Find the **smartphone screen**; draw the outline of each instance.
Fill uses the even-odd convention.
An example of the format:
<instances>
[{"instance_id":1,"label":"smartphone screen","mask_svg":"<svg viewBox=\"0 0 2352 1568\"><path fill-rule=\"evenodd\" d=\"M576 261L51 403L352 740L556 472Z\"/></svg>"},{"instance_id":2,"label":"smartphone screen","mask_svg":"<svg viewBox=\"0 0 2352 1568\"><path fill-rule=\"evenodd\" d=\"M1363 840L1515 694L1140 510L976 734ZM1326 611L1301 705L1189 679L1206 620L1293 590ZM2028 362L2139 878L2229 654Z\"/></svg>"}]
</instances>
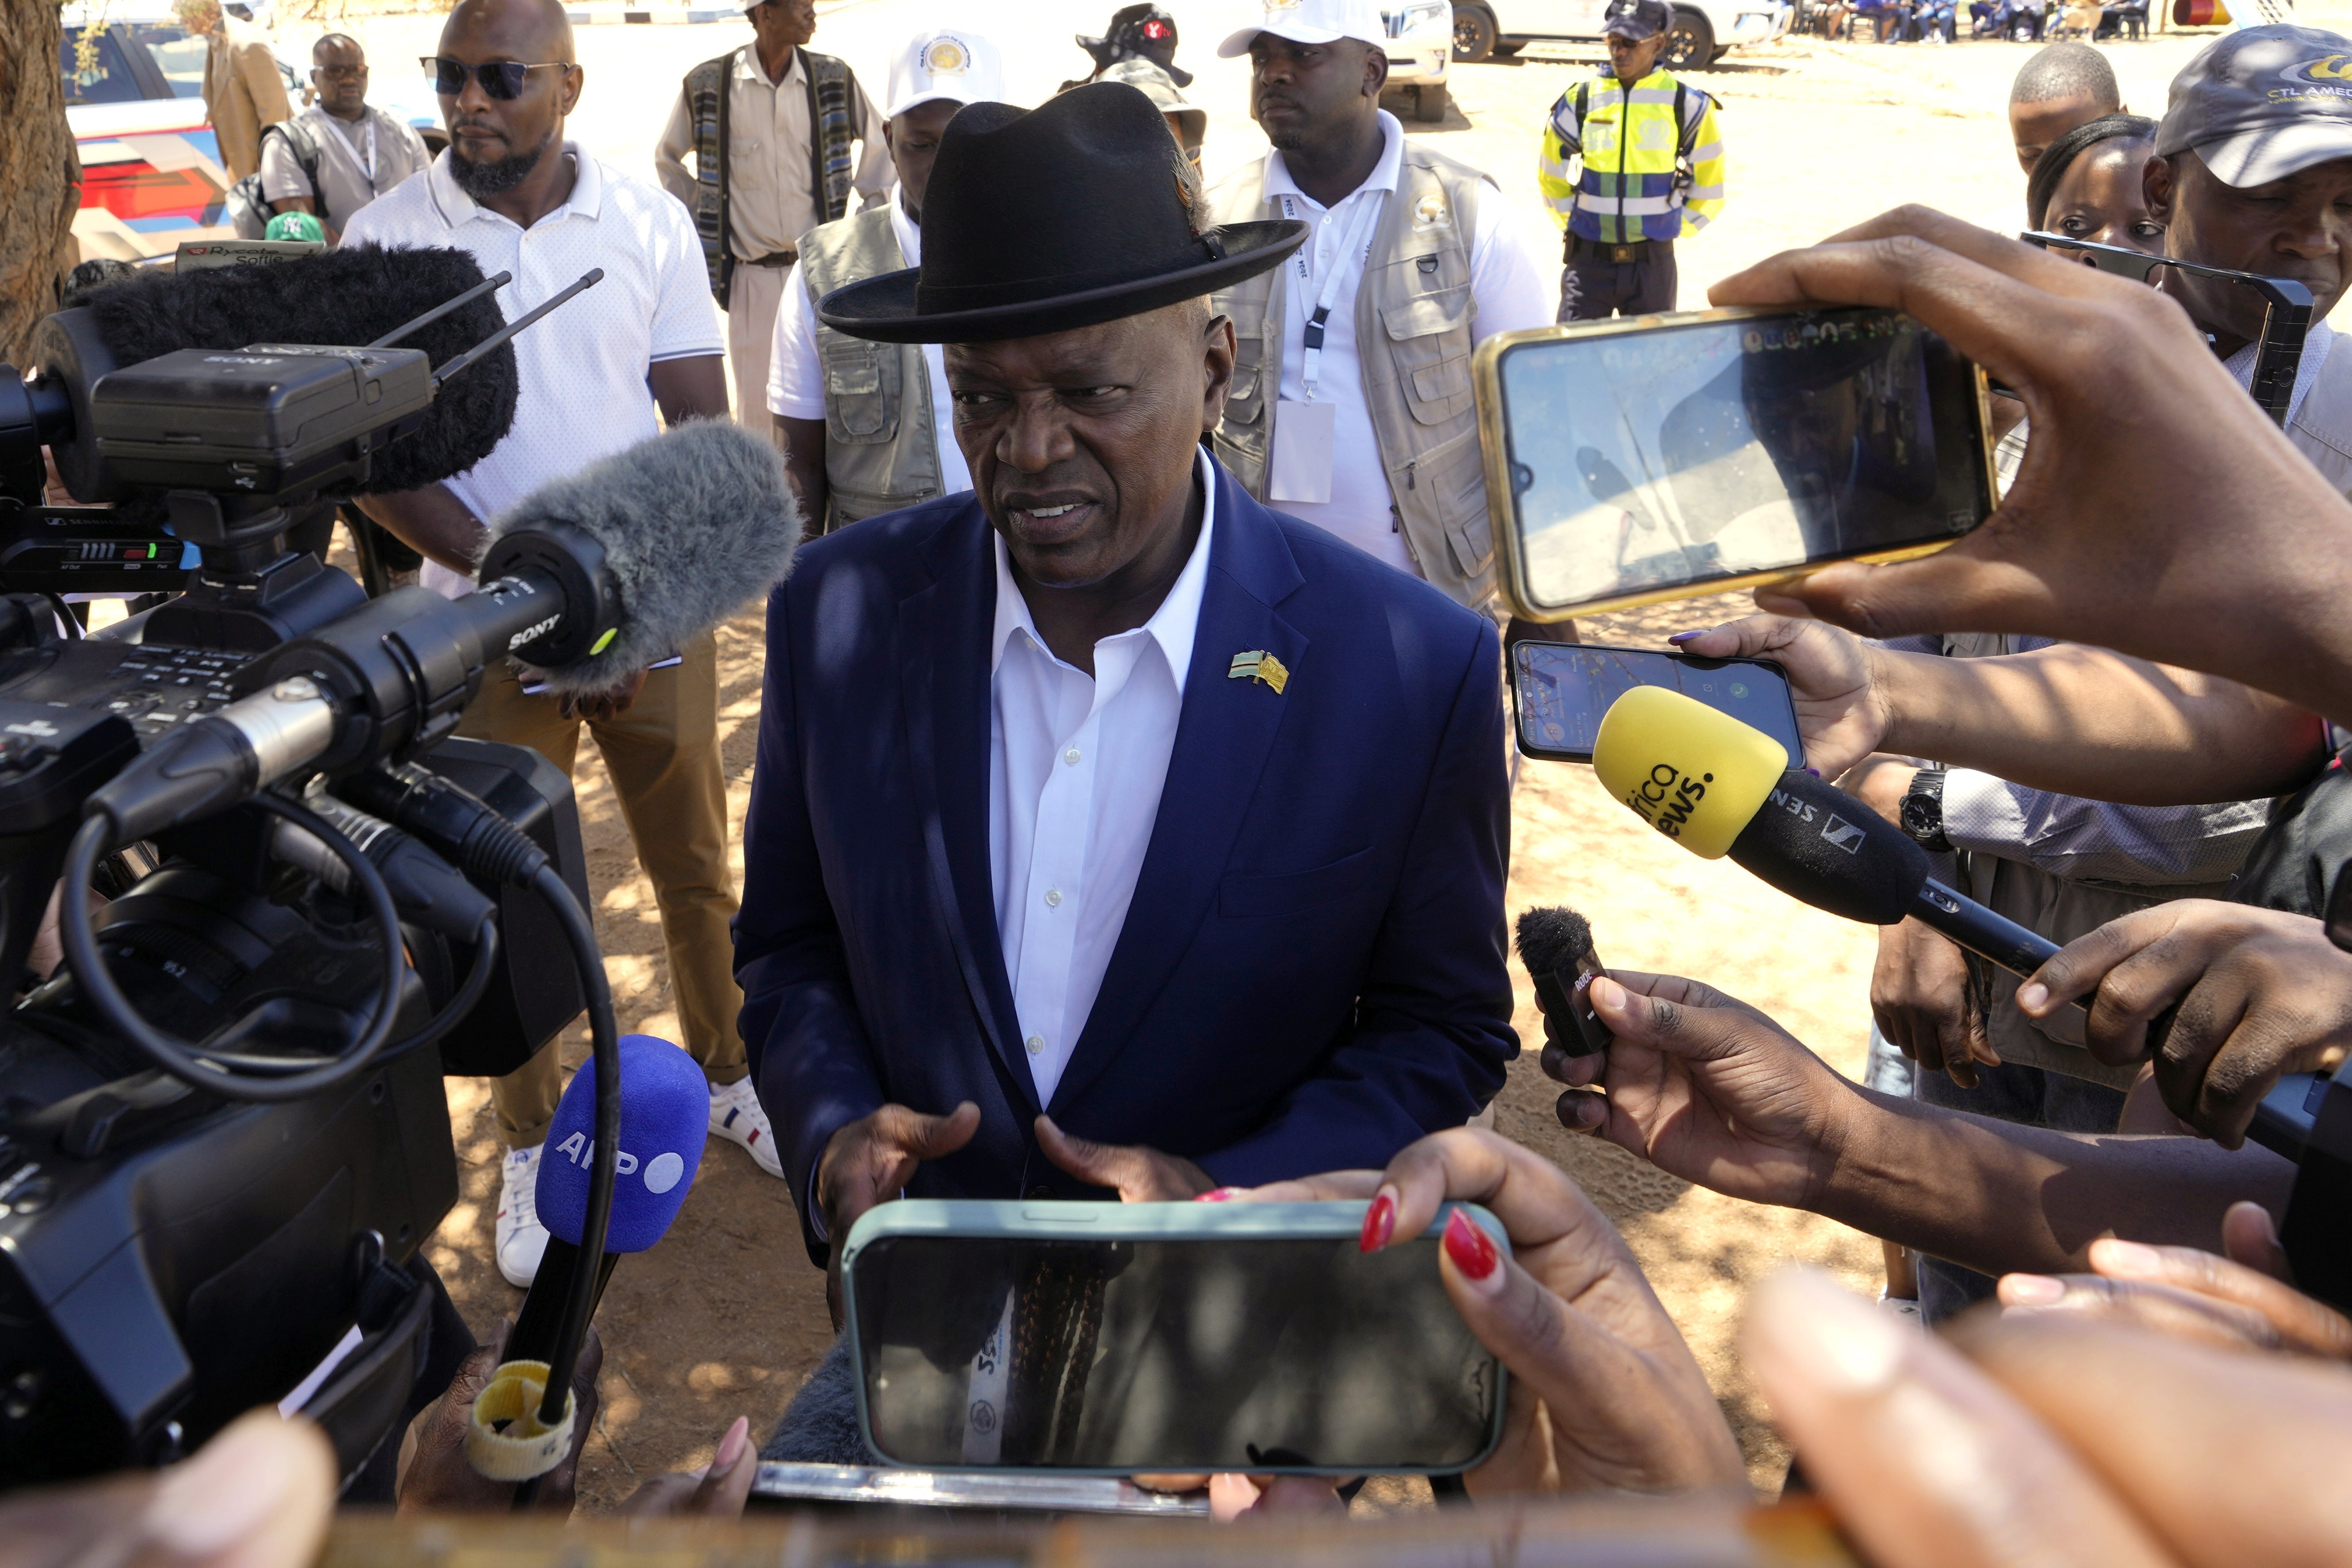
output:
<instances>
[{"instance_id":1,"label":"smartphone screen","mask_svg":"<svg viewBox=\"0 0 2352 1568\"><path fill-rule=\"evenodd\" d=\"M1994 505L1978 370L1937 336L1898 311L1853 310L1696 319L1638 330L1566 330L1501 345L1490 371L1510 483L1511 592L1532 618L1554 618L1769 579L1811 563L1886 554L1948 542L1979 524Z\"/></svg>"},{"instance_id":2,"label":"smartphone screen","mask_svg":"<svg viewBox=\"0 0 2352 1568\"><path fill-rule=\"evenodd\" d=\"M1530 757L1589 762L1601 721L1618 698L1636 686L1656 686L1682 692L1780 741L1790 754L1791 767L1803 767L1803 746L1784 673L1775 665L1756 659L1707 659L1652 650L1528 641L1513 644L1511 671L1520 750Z\"/></svg>"},{"instance_id":3,"label":"smartphone screen","mask_svg":"<svg viewBox=\"0 0 2352 1568\"><path fill-rule=\"evenodd\" d=\"M1496 1362L1469 1333L1441 1286L1434 1236L1406 1239L1366 1256L1353 1237L1109 1238L892 1235L877 1237L856 1254L848 1283L869 1441L887 1462L919 1468L1026 1467L1184 1472L1317 1468L1386 1470L1457 1470L1483 1458L1495 1437L1500 1382Z\"/></svg>"}]
</instances>

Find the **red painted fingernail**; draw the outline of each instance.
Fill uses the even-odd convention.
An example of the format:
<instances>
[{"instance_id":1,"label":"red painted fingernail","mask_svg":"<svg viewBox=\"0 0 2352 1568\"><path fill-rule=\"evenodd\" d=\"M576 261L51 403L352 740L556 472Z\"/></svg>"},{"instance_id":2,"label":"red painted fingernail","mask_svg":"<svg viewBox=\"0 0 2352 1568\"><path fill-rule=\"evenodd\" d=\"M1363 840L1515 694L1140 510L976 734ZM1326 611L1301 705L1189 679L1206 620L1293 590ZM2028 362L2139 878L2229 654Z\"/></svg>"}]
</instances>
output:
<instances>
[{"instance_id":1,"label":"red painted fingernail","mask_svg":"<svg viewBox=\"0 0 2352 1568\"><path fill-rule=\"evenodd\" d=\"M1231 1201L1239 1195L1241 1189L1229 1187L1221 1187L1198 1194L1194 1201L1203 1203L1216 1203Z\"/></svg>"},{"instance_id":2,"label":"red painted fingernail","mask_svg":"<svg viewBox=\"0 0 2352 1568\"><path fill-rule=\"evenodd\" d=\"M1367 1212L1360 1238L1360 1250L1364 1253L1375 1252L1388 1245L1392 1237L1395 1222L1395 1203L1391 1194L1384 1190L1375 1197Z\"/></svg>"},{"instance_id":3,"label":"red painted fingernail","mask_svg":"<svg viewBox=\"0 0 2352 1568\"><path fill-rule=\"evenodd\" d=\"M1492 1239L1459 1208L1450 1213L1443 1237L1444 1249L1465 1278L1474 1283L1483 1281L1495 1272L1499 1263L1499 1254Z\"/></svg>"}]
</instances>

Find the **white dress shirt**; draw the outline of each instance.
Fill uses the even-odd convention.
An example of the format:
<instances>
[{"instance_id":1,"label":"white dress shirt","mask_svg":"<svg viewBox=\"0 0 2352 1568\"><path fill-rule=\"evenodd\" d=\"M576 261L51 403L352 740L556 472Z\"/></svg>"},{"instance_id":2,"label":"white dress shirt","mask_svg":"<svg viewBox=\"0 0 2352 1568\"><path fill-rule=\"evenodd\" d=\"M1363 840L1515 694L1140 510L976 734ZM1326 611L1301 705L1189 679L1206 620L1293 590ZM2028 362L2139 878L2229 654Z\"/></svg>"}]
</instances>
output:
<instances>
[{"instance_id":1,"label":"white dress shirt","mask_svg":"<svg viewBox=\"0 0 2352 1568\"><path fill-rule=\"evenodd\" d=\"M1164 787L1202 606L1214 523L1214 471L1204 454L1196 466L1206 498L1198 542L1165 599L1144 626L1095 643L1093 678L1053 655L1039 637L1000 535L995 542L997 582L992 652L989 851L1002 948L1039 1105L1048 1105L1094 1005L1136 888Z\"/></svg>"},{"instance_id":2,"label":"white dress shirt","mask_svg":"<svg viewBox=\"0 0 2352 1568\"><path fill-rule=\"evenodd\" d=\"M1356 332L1355 300L1379 216L1357 219L1360 204L1383 204L1397 187L1404 142L1402 122L1384 110L1378 116L1387 143L1380 163L1359 188L1328 210L1298 189L1279 150L1268 153L1264 186L1285 217L1308 223L1310 237L1285 263L1285 339L1279 397L1287 403L1306 400L1304 332L1331 268L1342 268L1346 275L1325 330L1315 401L1337 405L1330 495L1328 502L1274 501L1276 509L1323 527L1400 570L1416 572L1392 511L1386 470L1364 396ZM1551 325L1556 313L1559 264L1542 265L1524 224L1515 222L1509 205L1496 193L1480 206L1471 253L1474 343L1500 331ZM1366 237L1349 255L1336 254L1351 226ZM1546 233L1542 249L1556 253L1557 242ZM1278 410L1275 440L1280 440Z\"/></svg>"},{"instance_id":3,"label":"white dress shirt","mask_svg":"<svg viewBox=\"0 0 2352 1568\"><path fill-rule=\"evenodd\" d=\"M770 412L780 416L807 420L824 419L825 379L816 341L814 310L798 262L789 272L779 313L766 396ZM929 374L933 431L944 495L971 490L972 484L965 459L953 437L953 407L946 381L941 344L920 345ZM891 225L906 267L920 265L920 230L905 214L900 187L894 184L888 195Z\"/></svg>"},{"instance_id":4,"label":"white dress shirt","mask_svg":"<svg viewBox=\"0 0 2352 1568\"><path fill-rule=\"evenodd\" d=\"M722 353L723 342L698 239L685 207L652 183L629 177L566 142L577 175L567 201L527 229L477 203L456 185L446 150L421 178L412 178L352 216L343 243L456 247L472 254L486 277L508 270L514 279L493 297L508 321L515 320L597 267L604 278L513 339L520 384L513 423L495 449L474 468L445 482L477 519L490 520L543 484L657 435L656 407L646 379L652 363ZM427 560L421 583L453 598L473 590L471 579Z\"/></svg>"}]
</instances>

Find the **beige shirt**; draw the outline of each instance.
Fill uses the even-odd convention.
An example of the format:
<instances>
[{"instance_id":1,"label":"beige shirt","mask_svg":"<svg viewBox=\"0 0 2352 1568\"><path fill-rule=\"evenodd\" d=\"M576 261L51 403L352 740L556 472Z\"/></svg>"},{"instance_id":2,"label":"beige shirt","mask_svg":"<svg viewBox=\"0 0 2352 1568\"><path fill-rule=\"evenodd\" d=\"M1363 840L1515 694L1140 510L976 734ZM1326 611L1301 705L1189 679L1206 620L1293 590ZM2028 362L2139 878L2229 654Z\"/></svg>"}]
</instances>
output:
<instances>
[{"instance_id":1,"label":"beige shirt","mask_svg":"<svg viewBox=\"0 0 2352 1568\"><path fill-rule=\"evenodd\" d=\"M240 180L258 169L260 129L291 118L293 112L267 35L251 24L224 14L209 38L202 91L208 120L215 131L225 169L232 181Z\"/></svg>"},{"instance_id":2,"label":"beige shirt","mask_svg":"<svg viewBox=\"0 0 2352 1568\"><path fill-rule=\"evenodd\" d=\"M796 250L799 237L825 219L812 188L810 100L803 51L795 48L782 82L772 81L759 63L755 46L746 45L734 55L727 109L730 141L727 167L730 249L738 258L757 258ZM851 181L865 205L881 203L895 178L883 135L883 121L853 76L851 85L853 132L861 143ZM691 107L682 87L656 152L656 172L663 187L693 210L696 174L687 162L694 148Z\"/></svg>"}]
</instances>

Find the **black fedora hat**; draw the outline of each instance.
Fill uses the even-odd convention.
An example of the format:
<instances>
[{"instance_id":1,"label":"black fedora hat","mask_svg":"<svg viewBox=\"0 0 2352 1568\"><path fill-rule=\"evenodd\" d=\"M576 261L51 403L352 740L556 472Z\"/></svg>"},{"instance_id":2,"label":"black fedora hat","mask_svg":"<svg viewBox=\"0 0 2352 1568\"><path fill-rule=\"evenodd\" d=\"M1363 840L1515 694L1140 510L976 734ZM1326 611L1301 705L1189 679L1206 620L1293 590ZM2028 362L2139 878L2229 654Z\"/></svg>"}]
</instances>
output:
<instances>
[{"instance_id":1,"label":"black fedora hat","mask_svg":"<svg viewBox=\"0 0 2352 1568\"><path fill-rule=\"evenodd\" d=\"M1075 89L1032 110L982 101L956 113L943 133L922 205L923 266L860 280L827 294L817 306L824 323L852 337L892 342L992 342L1067 331L1142 313L1211 292L1275 267L1306 238L1308 226L1295 221L1250 221L1194 232L1178 182L1175 163L1181 155L1160 110L1140 90L1122 83L1097 82Z\"/></svg>"}]
</instances>

